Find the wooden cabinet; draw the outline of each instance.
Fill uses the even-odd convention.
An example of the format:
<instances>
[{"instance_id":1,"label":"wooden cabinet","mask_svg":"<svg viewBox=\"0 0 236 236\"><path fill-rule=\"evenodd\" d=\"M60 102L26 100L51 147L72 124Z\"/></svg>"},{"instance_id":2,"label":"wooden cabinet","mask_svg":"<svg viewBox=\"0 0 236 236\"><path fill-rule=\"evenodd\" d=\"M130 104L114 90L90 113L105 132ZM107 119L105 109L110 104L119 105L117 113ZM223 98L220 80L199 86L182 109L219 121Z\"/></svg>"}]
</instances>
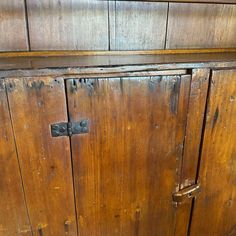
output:
<instances>
[{"instance_id":1,"label":"wooden cabinet","mask_svg":"<svg viewBox=\"0 0 236 236\"><path fill-rule=\"evenodd\" d=\"M4 76L0 85L1 136L0 145L0 192L0 236L29 235L50 236L55 235L107 236L120 235L125 236L220 235L235 235L236 213L236 147L236 69L213 69L207 67L202 68L142 71L130 71L112 72L108 68L108 73L92 74L90 68L87 75L60 75L22 76L16 77Z\"/></svg>"},{"instance_id":2,"label":"wooden cabinet","mask_svg":"<svg viewBox=\"0 0 236 236\"><path fill-rule=\"evenodd\" d=\"M236 235L236 69L232 70L213 70L209 91L208 103L206 112L204 133L201 148L201 159L198 174L198 180L201 184L202 188L202 192L196 200L194 205L191 230L191 235Z\"/></svg>"}]
</instances>

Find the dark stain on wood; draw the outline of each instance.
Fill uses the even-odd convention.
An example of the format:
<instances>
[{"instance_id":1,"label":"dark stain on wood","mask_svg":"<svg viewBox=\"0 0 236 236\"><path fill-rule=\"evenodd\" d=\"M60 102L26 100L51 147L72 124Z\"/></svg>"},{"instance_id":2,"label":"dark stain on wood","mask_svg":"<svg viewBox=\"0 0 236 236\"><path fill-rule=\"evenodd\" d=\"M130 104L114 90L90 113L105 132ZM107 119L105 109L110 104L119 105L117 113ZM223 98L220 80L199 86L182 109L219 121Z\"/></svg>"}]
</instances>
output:
<instances>
[{"instance_id":1,"label":"dark stain on wood","mask_svg":"<svg viewBox=\"0 0 236 236\"><path fill-rule=\"evenodd\" d=\"M171 85L170 102L170 109L172 113L176 115L178 111L178 102L179 96L180 82L180 78L181 77L177 76L175 77L170 81Z\"/></svg>"},{"instance_id":2,"label":"dark stain on wood","mask_svg":"<svg viewBox=\"0 0 236 236\"><path fill-rule=\"evenodd\" d=\"M212 126L212 130L213 130L215 126L219 116L219 108L217 107L213 117Z\"/></svg>"}]
</instances>

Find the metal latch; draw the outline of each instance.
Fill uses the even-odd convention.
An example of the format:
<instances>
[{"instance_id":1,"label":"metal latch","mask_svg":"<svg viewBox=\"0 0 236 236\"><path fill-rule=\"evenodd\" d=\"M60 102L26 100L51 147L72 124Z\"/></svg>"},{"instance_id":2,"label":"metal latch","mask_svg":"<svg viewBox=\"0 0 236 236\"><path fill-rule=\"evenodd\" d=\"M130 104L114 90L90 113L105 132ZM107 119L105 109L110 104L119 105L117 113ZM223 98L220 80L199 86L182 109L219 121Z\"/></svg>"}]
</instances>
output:
<instances>
[{"instance_id":1,"label":"metal latch","mask_svg":"<svg viewBox=\"0 0 236 236\"><path fill-rule=\"evenodd\" d=\"M201 189L200 184L196 184L192 185L181 190L173 194L173 200L174 202L179 203L184 201L188 199L194 198L195 197L200 193Z\"/></svg>"},{"instance_id":2,"label":"metal latch","mask_svg":"<svg viewBox=\"0 0 236 236\"><path fill-rule=\"evenodd\" d=\"M88 133L89 130L88 125L89 121L85 119L78 122L64 122L53 124L51 126L51 133L52 137L69 136L76 135L74 134L79 134Z\"/></svg>"}]
</instances>

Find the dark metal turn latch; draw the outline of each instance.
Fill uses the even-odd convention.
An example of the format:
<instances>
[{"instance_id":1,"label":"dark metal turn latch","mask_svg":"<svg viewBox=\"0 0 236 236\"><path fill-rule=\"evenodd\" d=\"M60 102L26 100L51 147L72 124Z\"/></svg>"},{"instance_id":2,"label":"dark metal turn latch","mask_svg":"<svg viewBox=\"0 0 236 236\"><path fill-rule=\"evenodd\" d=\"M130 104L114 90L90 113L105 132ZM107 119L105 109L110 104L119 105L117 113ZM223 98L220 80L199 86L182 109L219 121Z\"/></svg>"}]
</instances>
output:
<instances>
[{"instance_id":1,"label":"dark metal turn latch","mask_svg":"<svg viewBox=\"0 0 236 236\"><path fill-rule=\"evenodd\" d=\"M78 122L64 122L53 124L51 126L51 131L52 137L69 136L71 136L77 134L81 134L88 133L89 129L89 127L88 129L89 124L88 120L85 119Z\"/></svg>"}]
</instances>

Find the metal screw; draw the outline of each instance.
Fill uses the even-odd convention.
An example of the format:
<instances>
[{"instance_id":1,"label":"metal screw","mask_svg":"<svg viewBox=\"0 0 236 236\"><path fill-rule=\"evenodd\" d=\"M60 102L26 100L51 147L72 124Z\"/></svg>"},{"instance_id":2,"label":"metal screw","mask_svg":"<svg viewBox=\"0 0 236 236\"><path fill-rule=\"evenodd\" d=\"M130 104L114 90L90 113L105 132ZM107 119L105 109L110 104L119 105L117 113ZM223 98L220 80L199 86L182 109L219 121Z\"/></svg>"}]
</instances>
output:
<instances>
[{"instance_id":1,"label":"metal screw","mask_svg":"<svg viewBox=\"0 0 236 236\"><path fill-rule=\"evenodd\" d=\"M86 120L84 120L80 122L80 126L85 127L89 124L88 123Z\"/></svg>"},{"instance_id":2,"label":"metal screw","mask_svg":"<svg viewBox=\"0 0 236 236\"><path fill-rule=\"evenodd\" d=\"M59 131L62 133L64 133L66 130L66 128L64 127L60 127Z\"/></svg>"},{"instance_id":3,"label":"metal screw","mask_svg":"<svg viewBox=\"0 0 236 236\"><path fill-rule=\"evenodd\" d=\"M57 125L53 125L52 128L52 130L58 130L59 126Z\"/></svg>"},{"instance_id":4,"label":"metal screw","mask_svg":"<svg viewBox=\"0 0 236 236\"><path fill-rule=\"evenodd\" d=\"M86 133L87 131L88 133L88 128L87 127L83 127L82 130L82 132Z\"/></svg>"}]
</instances>

